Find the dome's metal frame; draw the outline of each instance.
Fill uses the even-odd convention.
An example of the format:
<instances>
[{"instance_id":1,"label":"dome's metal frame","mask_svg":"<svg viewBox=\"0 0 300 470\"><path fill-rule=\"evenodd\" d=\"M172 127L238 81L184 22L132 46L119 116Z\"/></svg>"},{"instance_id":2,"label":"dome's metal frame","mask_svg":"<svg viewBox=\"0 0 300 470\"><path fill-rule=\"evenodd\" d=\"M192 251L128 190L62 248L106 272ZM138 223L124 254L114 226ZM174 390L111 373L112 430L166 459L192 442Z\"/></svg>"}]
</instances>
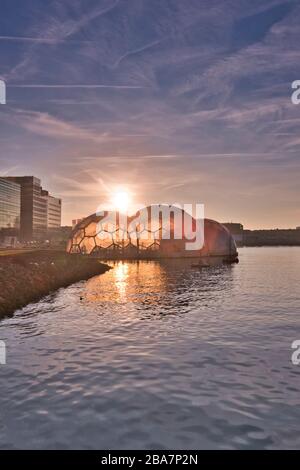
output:
<instances>
[{"instance_id":1,"label":"dome's metal frame","mask_svg":"<svg viewBox=\"0 0 300 470\"><path fill-rule=\"evenodd\" d=\"M108 230L101 226L101 221L107 216L108 212L104 212L100 214L95 214L91 215L79 222L73 230L67 246L68 253L88 255L107 260L112 259L150 259L173 258L220 258L225 261L236 260L238 255L236 245L232 236L226 227L215 221L208 219L204 219L204 247L200 250L185 250L184 246L187 240L183 236L181 240L175 240L171 232L171 237L167 240L162 237L163 226L160 219L159 227L152 231L145 228L142 230L135 230L133 234L127 231L126 236L120 236L120 231L125 230L118 226L118 214L117 217L117 222L113 229ZM171 226L172 224L172 210L176 211L180 210L182 217L182 224L186 214L183 210L176 207L169 206L171 217ZM142 240L140 234L145 230L150 234L149 238ZM129 223L137 217L138 213L128 219ZM197 222L190 216L194 228ZM148 215L152 206L146 208ZM158 208L164 207L159 205Z\"/></svg>"}]
</instances>

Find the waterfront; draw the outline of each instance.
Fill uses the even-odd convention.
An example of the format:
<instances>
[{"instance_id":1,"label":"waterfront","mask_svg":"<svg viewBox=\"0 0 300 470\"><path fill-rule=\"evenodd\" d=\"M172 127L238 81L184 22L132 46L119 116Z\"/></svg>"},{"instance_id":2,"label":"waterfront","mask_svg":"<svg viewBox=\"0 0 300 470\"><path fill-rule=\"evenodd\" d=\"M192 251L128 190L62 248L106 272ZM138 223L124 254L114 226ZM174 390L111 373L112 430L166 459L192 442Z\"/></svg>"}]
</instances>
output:
<instances>
[{"instance_id":1,"label":"waterfront","mask_svg":"<svg viewBox=\"0 0 300 470\"><path fill-rule=\"evenodd\" d=\"M110 268L107 265L100 263L99 260L93 258L70 255L60 251L44 250L29 251L15 250L15 253L0 255L0 318L13 314L16 310L40 299L59 288L71 285L81 280L85 280L105 272Z\"/></svg>"},{"instance_id":2,"label":"waterfront","mask_svg":"<svg viewBox=\"0 0 300 470\"><path fill-rule=\"evenodd\" d=\"M1 396L0 448L83 448L87 449L146 448L236 448L300 448L299 368L291 363L291 343L300 337L300 291L299 286L300 248L240 248L240 265L191 270L190 263L170 262L119 263L105 274L58 291L36 304L27 306L12 318L0 322L0 338L7 344L7 365L0 366Z\"/></svg>"}]
</instances>

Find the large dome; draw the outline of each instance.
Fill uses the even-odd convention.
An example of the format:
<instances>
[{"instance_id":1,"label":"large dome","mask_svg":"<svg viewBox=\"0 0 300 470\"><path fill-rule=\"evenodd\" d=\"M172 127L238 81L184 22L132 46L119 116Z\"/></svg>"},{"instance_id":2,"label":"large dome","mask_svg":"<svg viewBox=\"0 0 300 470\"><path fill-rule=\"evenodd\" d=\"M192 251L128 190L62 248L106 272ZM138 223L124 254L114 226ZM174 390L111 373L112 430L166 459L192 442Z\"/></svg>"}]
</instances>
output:
<instances>
[{"instance_id":1,"label":"large dome","mask_svg":"<svg viewBox=\"0 0 300 470\"><path fill-rule=\"evenodd\" d=\"M216 221L206 219L198 226L196 220L180 208L173 206L158 205L148 207L138 212L133 216L124 219L124 215L117 212L113 213L105 212L92 215L84 219L74 228L67 247L68 253L78 253L96 256L102 259L146 259L169 258L187 258L194 257L209 258L216 257L225 261L236 260L237 256L237 250L235 242L228 229ZM201 246L195 243L191 245L190 241L195 242L193 236L199 228L204 236Z\"/></svg>"}]
</instances>

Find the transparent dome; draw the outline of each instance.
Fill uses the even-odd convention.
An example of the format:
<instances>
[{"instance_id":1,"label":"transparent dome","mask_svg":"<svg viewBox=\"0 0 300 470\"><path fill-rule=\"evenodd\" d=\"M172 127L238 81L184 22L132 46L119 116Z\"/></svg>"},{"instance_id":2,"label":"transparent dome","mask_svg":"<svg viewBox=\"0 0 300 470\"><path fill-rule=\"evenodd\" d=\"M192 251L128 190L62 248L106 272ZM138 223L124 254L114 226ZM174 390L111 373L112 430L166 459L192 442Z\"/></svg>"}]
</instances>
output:
<instances>
[{"instance_id":1,"label":"transparent dome","mask_svg":"<svg viewBox=\"0 0 300 470\"><path fill-rule=\"evenodd\" d=\"M233 258L238 256L235 242L228 229L216 221L205 219L201 223L178 207L172 206L158 205L146 207L129 218L118 212L105 212L91 215L80 222L74 229L67 248L68 252L95 256L104 259L117 259L128 258L139 259L194 257L210 257Z\"/></svg>"}]
</instances>

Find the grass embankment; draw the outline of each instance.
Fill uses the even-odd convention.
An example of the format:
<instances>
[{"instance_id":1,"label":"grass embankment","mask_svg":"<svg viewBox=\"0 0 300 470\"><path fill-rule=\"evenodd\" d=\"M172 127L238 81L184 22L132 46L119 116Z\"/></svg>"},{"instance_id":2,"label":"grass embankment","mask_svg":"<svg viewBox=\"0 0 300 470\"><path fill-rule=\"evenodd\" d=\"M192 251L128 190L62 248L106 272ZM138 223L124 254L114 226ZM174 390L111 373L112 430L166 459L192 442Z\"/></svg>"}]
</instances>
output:
<instances>
[{"instance_id":1,"label":"grass embankment","mask_svg":"<svg viewBox=\"0 0 300 470\"><path fill-rule=\"evenodd\" d=\"M101 264L98 260L84 257L79 255L69 255L62 252L38 251L27 253L15 253L11 255L0 257L0 318L11 314L18 309L23 307L30 303L40 300L44 296L62 287L66 287L76 282L88 279L96 275L104 273L110 268L106 264Z\"/></svg>"}]
</instances>

